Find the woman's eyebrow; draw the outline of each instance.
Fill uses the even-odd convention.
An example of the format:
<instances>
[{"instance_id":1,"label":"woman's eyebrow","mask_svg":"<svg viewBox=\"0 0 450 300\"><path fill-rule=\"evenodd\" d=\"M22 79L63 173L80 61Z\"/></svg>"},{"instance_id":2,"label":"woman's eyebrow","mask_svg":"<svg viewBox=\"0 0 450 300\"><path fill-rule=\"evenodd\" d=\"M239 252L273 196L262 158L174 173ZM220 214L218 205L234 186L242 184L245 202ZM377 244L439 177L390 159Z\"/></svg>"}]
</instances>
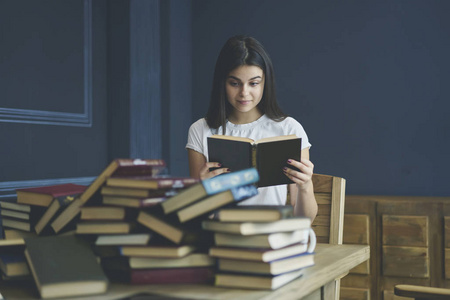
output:
<instances>
[{"instance_id":1,"label":"woman's eyebrow","mask_svg":"<svg viewBox=\"0 0 450 300\"><path fill-rule=\"evenodd\" d=\"M258 76L253 77L249 79L249 81L254 80L260 78L258 79L262 79L262 77L258 75ZM230 75L230 76L227 77L230 78L231 78L238 81L240 81L242 80L234 76Z\"/></svg>"}]
</instances>

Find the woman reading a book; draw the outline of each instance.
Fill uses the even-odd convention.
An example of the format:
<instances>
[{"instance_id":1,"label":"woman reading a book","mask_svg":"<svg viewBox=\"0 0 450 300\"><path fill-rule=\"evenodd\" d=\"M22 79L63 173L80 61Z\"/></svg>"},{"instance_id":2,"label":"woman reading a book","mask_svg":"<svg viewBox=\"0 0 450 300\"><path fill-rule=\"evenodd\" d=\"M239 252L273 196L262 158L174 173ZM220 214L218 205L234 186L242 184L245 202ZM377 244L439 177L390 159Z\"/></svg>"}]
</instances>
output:
<instances>
[{"instance_id":1,"label":"woman reading a book","mask_svg":"<svg viewBox=\"0 0 450 300\"><path fill-rule=\"evenodd\" d=\"M269 137L294 134L302 139L301 162L291 159L287 160L287 164L297 168L300 172L287 167L283 169L284 174L295 183L289 185L290 198L296 215L310 217L312 221L317 213L317 205L313 190L312 177L314 165L309 159L309 149L311 145L301 124L281 111L276 99L273 68L270 58L261 44L255 38L243 36L236 36L229 39L222 48L216 63L209 107L206 117L199 120L192 124L189 130L187 146L190 172L191 177L203 179L234 171L220 166L219 162L208 162L207 138L212 135L219 134L250 138L254 140ZM285 205L287 197L287 190L285 185L278 185L259 188L259 194L241 203L243 205Z\"/></svg>"}]
</instances>

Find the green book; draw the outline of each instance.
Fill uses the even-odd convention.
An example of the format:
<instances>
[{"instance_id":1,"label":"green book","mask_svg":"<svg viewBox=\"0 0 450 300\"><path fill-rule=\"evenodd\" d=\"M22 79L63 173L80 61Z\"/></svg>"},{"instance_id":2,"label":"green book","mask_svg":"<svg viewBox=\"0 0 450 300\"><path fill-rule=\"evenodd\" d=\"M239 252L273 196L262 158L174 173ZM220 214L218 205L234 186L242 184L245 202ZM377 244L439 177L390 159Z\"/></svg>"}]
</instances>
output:
<instances>
[{"instance_id":1,"label":"green book","mask_svg":"<svg viewBox=\"0 0 450 300\"><path fill-rule=\"evenodd\" d=\"M91 248L86 241L73 235L65 236L51 236L25 239L25 255L38 290L42 298L57 298L98 294L106 292L108 285L108 281Z\"/></svg>"}]
</instances>

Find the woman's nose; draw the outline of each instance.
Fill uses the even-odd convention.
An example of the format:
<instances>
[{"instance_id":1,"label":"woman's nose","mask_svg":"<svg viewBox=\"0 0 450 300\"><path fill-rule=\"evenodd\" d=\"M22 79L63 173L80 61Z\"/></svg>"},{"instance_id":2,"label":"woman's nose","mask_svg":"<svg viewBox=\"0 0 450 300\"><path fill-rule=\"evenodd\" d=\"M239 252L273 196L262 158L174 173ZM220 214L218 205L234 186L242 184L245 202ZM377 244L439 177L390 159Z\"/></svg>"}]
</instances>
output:
<instances>
[{"instance_id":1,"label":"woman's nose","mask_svg":"<svg viewBox=\"0 0 450 300\"><path fill-rule=\"evenodd\" d=\"M246 85L242 85L241 90L241 95L244 96L248 95L248 87Z\"/></svg>"}]
</instances>

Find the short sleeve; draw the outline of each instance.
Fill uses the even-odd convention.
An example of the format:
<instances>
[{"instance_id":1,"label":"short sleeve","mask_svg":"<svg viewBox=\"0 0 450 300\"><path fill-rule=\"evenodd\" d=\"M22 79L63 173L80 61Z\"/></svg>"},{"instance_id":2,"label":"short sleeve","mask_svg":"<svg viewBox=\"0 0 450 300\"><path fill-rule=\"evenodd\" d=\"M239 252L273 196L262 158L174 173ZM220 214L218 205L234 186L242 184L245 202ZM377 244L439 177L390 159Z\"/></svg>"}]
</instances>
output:
<instances>
[{"instance_id":1,"label":"short sleeve","mask_svg":"<svg viewBox=\"0 0 450 300\"><path fill-rule=\"evenodd\" d=\"M310 142L307 134L302 125L292 117L288 117L289 118L286 118L286 128L288 132L287 134L294 134L298 137L302 138L302 149L309 148L312 146Z\"/></svg>"},{"instance_id":2,"label":"short sleeve","mask_svg":"<svg viewBox=\"0 0 450 300\"><path fill-rule=\"evenodd\" d=\"M206 122L204 119L200 119L194 123L190 126L188 134L188 138L186 146L186 149L191 149L196 151L205 155L204 151L204 147L203 143L205 134L205 130L207 130Z\"/></svg>"}]
</instances>

